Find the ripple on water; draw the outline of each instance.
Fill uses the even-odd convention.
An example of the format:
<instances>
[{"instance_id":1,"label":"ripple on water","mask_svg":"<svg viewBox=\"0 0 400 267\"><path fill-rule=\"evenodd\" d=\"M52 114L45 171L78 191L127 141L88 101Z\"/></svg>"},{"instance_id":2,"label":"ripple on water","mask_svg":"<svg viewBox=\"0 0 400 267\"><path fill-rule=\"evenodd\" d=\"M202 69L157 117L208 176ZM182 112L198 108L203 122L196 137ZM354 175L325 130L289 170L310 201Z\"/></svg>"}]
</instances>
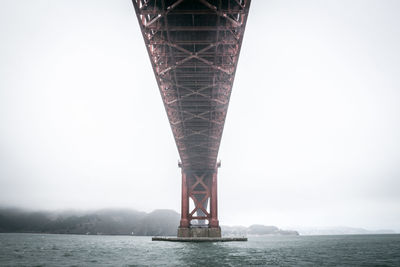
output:
<instances>
[{"instance_id":1,"label":"ripple on water","mask_svg":"<svg viewBox=\"0 0 400 267\"><path fill-rule=\"evenodd\" d=\"M72 253L66 252L63 254L63 257L70 257L74 256Z\"/></svg>"}]
</instances>

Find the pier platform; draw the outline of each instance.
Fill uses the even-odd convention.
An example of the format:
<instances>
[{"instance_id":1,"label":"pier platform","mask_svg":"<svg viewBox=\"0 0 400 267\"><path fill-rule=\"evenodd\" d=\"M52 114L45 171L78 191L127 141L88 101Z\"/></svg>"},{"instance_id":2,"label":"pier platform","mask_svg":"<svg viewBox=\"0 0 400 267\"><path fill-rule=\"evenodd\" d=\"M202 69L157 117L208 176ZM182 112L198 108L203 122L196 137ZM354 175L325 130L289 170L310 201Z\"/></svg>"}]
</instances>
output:
<instances>
[{"instance_id":1,"label":"pier platform","mask_svg":"<svg viewBox=\"0 0 400 267\"><path fill-rule=\"evenodd\" d=\"M241 242L249 240L246 238L248 237L152 237L152 241L160 241L179 242L233 242L237 241Z\"/></svg>"}]
</instances>

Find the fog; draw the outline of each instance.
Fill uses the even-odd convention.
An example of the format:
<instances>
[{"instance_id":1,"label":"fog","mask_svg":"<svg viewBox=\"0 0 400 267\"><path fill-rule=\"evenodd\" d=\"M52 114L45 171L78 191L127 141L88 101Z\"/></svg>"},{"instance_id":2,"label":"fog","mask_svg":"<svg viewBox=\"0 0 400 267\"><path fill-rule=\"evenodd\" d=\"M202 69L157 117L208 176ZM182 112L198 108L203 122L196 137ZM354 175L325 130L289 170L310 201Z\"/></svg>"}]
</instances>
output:
<instances>
[{"instance_id":1,"label":"fog","mask_svg":"<svg viewBox=\"0 0 400 267\"><path fill-rule=\"evenodd\" d=\"M251 6L219 155L223 165L219 171L219 220L226 225L258 223L283 227L341 225L373 229L388 228L400 231L400 16L400 2L393 0L269 1L253 0ZM119 207L150 211L158 208L180 210L180 170L177 165L179 157L131 1L118 0L56 1L5 0L0 2L0 206L51 210Z\"/></svg>"}]
</instances>

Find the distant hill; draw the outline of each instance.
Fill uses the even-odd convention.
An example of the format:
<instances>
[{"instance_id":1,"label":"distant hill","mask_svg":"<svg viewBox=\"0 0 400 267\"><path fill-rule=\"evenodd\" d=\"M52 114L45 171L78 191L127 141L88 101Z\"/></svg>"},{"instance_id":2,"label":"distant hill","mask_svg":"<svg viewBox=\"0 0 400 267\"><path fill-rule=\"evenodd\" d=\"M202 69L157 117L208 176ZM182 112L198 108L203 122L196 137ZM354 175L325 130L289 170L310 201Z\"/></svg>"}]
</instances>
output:
<instances>
[{"instance_id":1,"label":"distant hill","mask_svg":"<svg viewBox=\"0 0 400 267\"><path fill-rule=\"evenodd\" d=\"M255 224L248 227L240 226L222 226L222 234L226 236L253 236L274 235L298 235L300 234L296 231L290 230L282 230L275 226L268 226Z\"/></svg>"},{"instance_id":2,"label":"distant hill","mask_svg":"<svg viewBox=\"0 0 400 267\"><path fill-rule=\"evenodd\" d=\"M14 209L0 209L0 232L24 232L47 233L70 234L96 234L119 235L135 235L140 236L163 235L176 235L177 227L179 224L180 215L174 211L170 210L156 210L150 213L141 212L133 210L121 209L108 209L85 213L71 212L54 213L48 212L30 212Z\"/></svg>"},{"instance_id":3,"label":"distant hill","mask_svg":"<svg viewBox=\"0 0 400 267\"><path fill-rule=\"evenodd\" d=\"M89 212L63 211L64 212L33 212L7 208L0 208L0 232L27 233L81 234L100 235L124 235L147 236L175 236L177 233L177 228L179 224L180 214L172 210L156 210L150 213L140 212L135 210L123 209L106 209ZM282 230L274 226L253 225L249 227L237 226L221 226L223 235L229 236L262 235L298 235L297 231L288 231Z\"/></svg>"},{"instance_id":4,"label":"distant hill","mask_svg":"<svg viewBox=\"0 0 400 267\"><path fill-rule=\"evenodd\" d=\"M180 214L172 210L158 210L148 213L127 209L105 209L94 211L80 212L74 211L52 212L36 212L7 208L0 208L0 232L27 233L45 233L66 234L115 235L156 236L176 236L180 218ZM251 236L274 235L317 235L334 235L357 234L391 234L396 232L390 230L377 230L373 231L360 228L342 227L296 227L297 231L289 230L282 230L275 226L269 226L254 224L249 227L239 226L221 226L223 236Z\"/></svg>"}]
</instances>

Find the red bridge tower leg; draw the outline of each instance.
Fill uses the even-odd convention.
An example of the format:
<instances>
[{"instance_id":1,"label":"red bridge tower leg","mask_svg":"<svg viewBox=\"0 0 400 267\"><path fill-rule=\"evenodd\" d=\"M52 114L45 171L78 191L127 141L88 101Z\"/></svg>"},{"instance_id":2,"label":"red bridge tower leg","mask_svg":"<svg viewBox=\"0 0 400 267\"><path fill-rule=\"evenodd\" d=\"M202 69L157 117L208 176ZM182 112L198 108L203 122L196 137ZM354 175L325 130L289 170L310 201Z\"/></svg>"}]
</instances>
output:
<instances>
[{"instance_id":1,"label":"red bridge tower leg","mask_svg":"<svg viewBox=\"0 0 400 267\"><path fill-rule=\"evenodd\" d=\"M217 213L218 215L217 196L217 167L212 175L212 180L211 195L210 199L211 199L210 204L211 218L209 226L212 228L219 228L219 223Z\"/></svg>"},{"instance_id":2,"label":"red bridge tower leg","mask_svg":"<svg viewBox=\"0 0 400 267\"><path fill-rule=\"evenodd\" d=\"M188 191L186 174L182 168L182 194L181 209L181 213L180 228L188 228L189 226L188 214L189 208L189 202Z\"/></svg>"}]
</instances>

